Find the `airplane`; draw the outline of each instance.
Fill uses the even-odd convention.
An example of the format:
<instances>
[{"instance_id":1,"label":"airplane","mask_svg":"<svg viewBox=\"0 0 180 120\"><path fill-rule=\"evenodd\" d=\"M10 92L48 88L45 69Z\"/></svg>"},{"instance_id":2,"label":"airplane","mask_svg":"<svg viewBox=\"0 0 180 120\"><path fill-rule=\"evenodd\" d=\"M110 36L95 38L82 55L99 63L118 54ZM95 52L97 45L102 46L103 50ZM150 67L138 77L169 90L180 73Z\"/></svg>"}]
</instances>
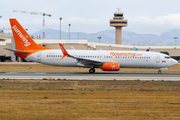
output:
<instances>
[{"instance_id":1,"label":"airplane","mask_svg":"<svg viewBox=\"0 0 180 120\"><path fill-rule=\"evenodd\" d=\"M138 51L138 47L137 49L136 47L134 51Z\"/></svg>"},{"instance_id":2,"label":"airplane","mask_svg":"<svg viewBox=\"0 0 180 120\"><path fill-rule=\"evenodd\" d=\"M136 47L134 51L138 51L138 47L137 49ZM147 49L146 52L149 52L149 49Z\"/></svg>"},{"instance_id":3,"label":"airplane","mask_svg":"<svg viewBox=\"0 0 180 120\"><path fill-rule=\"evenodd\" d=\"M72 45L71 48L72 50L76 50L75 49Z\"/></svg>"},{"instance_id":4,"label":"airplane","mask_svg":"<svg viewBox=\"0 0 180 120\"><path fill-rule=\"evenodd\" d=\"M6 48L4 49L14 52L16 56L20 57L28 61L32 61L44 64L56 66L67 67L79 67L90 68L88 73L95 73L95 68L100 68L104 71L119 71L121 67L122 68L154 68L159 69L158 73L161 74L161 70L167 69L169 67L176 65L178 62L169 56L161 53L156 52L136 51L130 51L100 50L66 50L63 46L63 45L59 43L60 49L53 49L38 45L33 40L23 28L15 18L9 18L10 22L14 39L16 47L16 49L12 49Z\"/></svg>"}]
</instances>

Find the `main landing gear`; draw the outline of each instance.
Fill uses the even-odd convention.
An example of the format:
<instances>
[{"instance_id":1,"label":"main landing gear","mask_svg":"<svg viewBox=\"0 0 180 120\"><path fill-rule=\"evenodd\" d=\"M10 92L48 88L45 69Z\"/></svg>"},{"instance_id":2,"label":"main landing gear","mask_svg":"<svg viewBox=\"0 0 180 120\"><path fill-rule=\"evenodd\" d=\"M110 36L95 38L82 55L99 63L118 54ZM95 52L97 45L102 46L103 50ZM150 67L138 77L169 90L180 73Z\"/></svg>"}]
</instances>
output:
<instances>
[{"instance_id":1,"label":"main landing gear","mask_svg":"<svg viewBox=\"0 0 180 120\"><path fill-rule=\"evenodd\" d=\"M159 69L158 74L161 74L163 72L160 70Z\"/></svg>"},{"instance_id":2,"label":"main landing gear","mask_svg":"<svg viewBox=\"0 0 180 120\"><path fill-rule=\"evenodd\" d=\"M95 73L95 69L94 68L90 68L92 69L89 69L89 73L92 73L90 74Z\"/></svg>"}]
</instances>

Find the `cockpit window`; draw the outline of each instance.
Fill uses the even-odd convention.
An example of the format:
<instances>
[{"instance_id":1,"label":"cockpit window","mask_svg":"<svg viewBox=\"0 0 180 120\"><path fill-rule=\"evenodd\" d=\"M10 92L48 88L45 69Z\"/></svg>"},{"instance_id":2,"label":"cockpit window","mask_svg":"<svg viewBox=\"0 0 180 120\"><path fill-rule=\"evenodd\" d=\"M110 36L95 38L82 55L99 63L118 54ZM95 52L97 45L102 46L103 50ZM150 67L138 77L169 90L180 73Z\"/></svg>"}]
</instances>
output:
<instances>
[{"instance_id":1,"label":"cockpit window","mask_svg":"<svg viewBox=\"0 0 180 120\"><path fill-rule=\"evenodd\" d=\"M168 56L165 56L166 59L170 59L172 57Z\"/></svg>"}]
</instances>

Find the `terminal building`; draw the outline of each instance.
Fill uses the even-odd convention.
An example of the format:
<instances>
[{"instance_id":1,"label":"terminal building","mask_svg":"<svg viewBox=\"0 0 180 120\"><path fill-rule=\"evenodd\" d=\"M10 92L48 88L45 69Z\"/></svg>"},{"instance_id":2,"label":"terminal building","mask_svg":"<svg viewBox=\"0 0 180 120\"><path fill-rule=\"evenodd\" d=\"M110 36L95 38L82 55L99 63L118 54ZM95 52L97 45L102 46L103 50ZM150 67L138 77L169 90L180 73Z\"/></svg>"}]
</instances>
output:
<instances>
[{"instance_id":1,"label":"terminal building","mask_svg":"<svg viewBox=\"0 0 180 120\"><path fill-rule=\"evenodd\" d=\"M134 51L136 47L137 49L138 47L138 51L145 51L148 49L153 52L166 52L170 54L168 55L177 60L180 60L180 46L142 46L126 45L122 45L122 27L128 26L127 25L127 20L124 19L123 14L124 13L114 13L114 16L112 20L110 20L110 26L115 27L116 30L115 35L116 40L116 44L98 43L87 42L89 41L87 40L53 40L47 39L49 40L41 39L34 39L35 42L40 45L54 49L60 49L59 44L57 43L61 43L68 51L68 49L72 49L72 47L77 50L113 50L130 51ZM15 58L14 53L4 49L5 48L11 48L11 49L15 48L13 37L11 34L7 34L0 30L0 62L4 62L11 61L15 62L15 61L19 62L26 61L16 57Z\"/></svg>"}]
</instances>

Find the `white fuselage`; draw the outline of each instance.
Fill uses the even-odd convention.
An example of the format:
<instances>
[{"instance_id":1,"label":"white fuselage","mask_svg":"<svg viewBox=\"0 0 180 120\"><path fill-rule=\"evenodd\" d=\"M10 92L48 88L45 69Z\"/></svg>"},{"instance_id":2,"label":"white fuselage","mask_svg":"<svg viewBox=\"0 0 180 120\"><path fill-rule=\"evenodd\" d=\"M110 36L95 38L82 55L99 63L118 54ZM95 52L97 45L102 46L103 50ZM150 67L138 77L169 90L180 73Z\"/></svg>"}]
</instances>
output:
<instances>
[{"instance_id":1,"label":"white fuselage","mask_svg":"<svg viewBox=\"0 0 180 120\"><path fill-rule=\"evenodd\" d=\"M111 62L115 62L119 63L120 67L123 68L167 68L169 67L177 64L177 61L171 58L167 55L155 52L134 51L117 51L91 50L67 50L68 53L73 56L80 58L92 60L97 60L103 62L101 63ZM87 66L76 59L69 57L67 57L62 60L61 59L63 56L63 54L61 50L59 49L57 50L45 50L34 53L26 57L26 60L28 60L41 63L44 64L57 66L68 67L86 67L90 68L92 66ZM97 66L95 67L99 67L101 66Z\"/></svg>"}]
</instances>

